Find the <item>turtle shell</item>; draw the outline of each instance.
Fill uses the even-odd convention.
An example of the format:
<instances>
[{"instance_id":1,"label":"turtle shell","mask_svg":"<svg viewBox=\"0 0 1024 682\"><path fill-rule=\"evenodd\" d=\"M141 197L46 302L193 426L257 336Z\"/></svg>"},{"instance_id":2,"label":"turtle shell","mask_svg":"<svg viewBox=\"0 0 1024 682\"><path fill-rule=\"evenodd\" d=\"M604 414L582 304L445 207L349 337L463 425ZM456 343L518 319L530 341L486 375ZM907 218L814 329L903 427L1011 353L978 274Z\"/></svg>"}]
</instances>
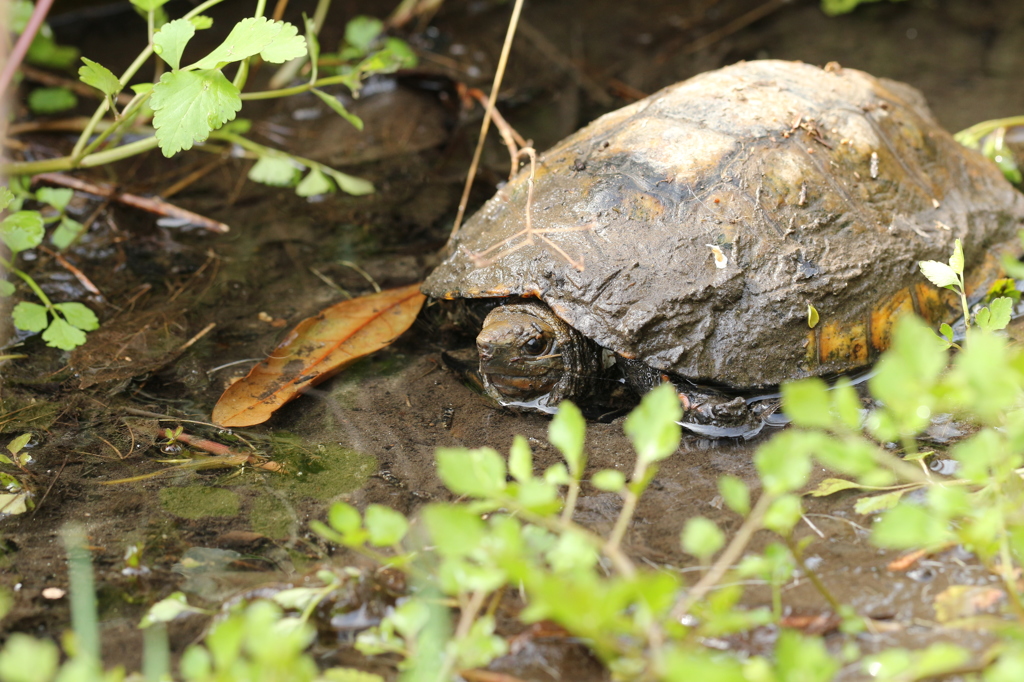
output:
<instances>
[{"instance_id":1,"label":"turtle shell","mask_svg":"<svg viewBox=\"0 0 1024 682\"><path fill-rule=\"evenodd\" d=\"M887 344L894 319L913 309L933 321L957 318L956 305L919 275L918 260L945 260L961 238L968 268L979 282L992 271L993 253L1024 227L1024 199L988 160L956 143L935 121L919 92L906 85L832 65L824 69L801 63L767 60L741 63L695 77L595 120L539 157L533 177L527 165L460 229L453 253L427 278L422 291L437 298L537 297L574 328L603 347L678 376L740 388L763 387L806 376L838 374L869 364ZM819 311L820 323L809 328L808 305Z\"/></svg>"}]
</instances>

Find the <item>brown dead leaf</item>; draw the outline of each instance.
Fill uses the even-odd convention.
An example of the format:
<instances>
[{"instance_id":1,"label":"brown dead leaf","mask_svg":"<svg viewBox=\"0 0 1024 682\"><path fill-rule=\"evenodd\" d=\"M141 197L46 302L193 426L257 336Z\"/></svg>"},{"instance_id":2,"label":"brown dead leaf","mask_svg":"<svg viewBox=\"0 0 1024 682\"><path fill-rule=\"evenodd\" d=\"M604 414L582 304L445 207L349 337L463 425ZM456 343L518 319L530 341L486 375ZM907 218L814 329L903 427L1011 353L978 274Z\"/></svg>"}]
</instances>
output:
<instances>
[{"instance_id":1,"label":"brown dead leaf","mask_svg":"<svg viewBox=\"0 0 1024 682\"><path fill-rule=\"evenodd\" d=\"M233 384L224 392L213 410L212 421L226 427L250 426L264 422L280 407L300 394L305 389L328 378L356 360L389 345L413 323L425 299L417 283L336 304L301 322L290 332L269 357L255 366L245 378Z\"/></svg>"},{"instance_id":2,"label":"brown dead leaf","mask_svg":"<svg viewBox=\"0 0 1024 682\"><path fill-rule=\"evenodd\" d=\"M1005 592L1001 589L992 586L956 585L951 585L936 596L934 602L934 607L937 621L941 623L947 623L975 616L981 613L989 611L998 605L1005 597Z\"/></svg>"}]
</instances>

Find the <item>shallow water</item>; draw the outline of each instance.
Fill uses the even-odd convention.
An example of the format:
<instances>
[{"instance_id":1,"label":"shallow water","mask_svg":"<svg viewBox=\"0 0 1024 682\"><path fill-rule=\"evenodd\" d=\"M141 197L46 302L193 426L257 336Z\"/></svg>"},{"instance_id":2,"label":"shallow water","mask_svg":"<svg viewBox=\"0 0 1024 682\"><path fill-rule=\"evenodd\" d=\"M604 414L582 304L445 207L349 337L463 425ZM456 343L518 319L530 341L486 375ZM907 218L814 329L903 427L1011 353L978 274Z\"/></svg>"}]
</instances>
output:
<instances>
[{"instance_id":1,"label":"shallow water","mask_svg":"<svg viewBox=\"0 0 1024 682\"><path fill-rule=\"evenodd\" d=\"M331 550L307 530L333 500L385 504L411 515L426 501L449 498L434 472L433 451L440 446L492 447L505 453L517 433L529 438L540 470L560 460L545 440L549 417L506 410L465 386L442 362L440 352L466 340L428 313L398 342L282 409L266 426L240 431L243 437L274 437L266 450L288 473L245 468L167 470L174 453L161 452L162 413L203 421L228 380L249 365L215 368L269 352L284 329L342 297L370 291L361 270L384 287L416 282L429 270L450 226L475 133L473 121L457 128L454 112L432 93L387 89L355 106L366 113L374 143L354 142L346 123L322 117L322 154L347 171L373 179L381 193L365 199L334 197L312 204L283 191L237 183L245 165L231 158L173 201L232 225L229 236L216 236L158 228L151 217L116 207L73 254L104 295L93 299L51 261L35 274L46 290L91 303L101 314L109 337L68 360L30 341L31 361L4 367L2 438L29 430L40 434L32 466L37 510L0 521L0 583L16 592L16 606L1 626L7 631L59 634L69 623L66 599L47 600L42 590L68 584L58 530L68 519L82 521L89 534L100 587L107 661L138 667L139 636L134 627L145 606L179 588L213 603L255 587L293 582L321 561L359 561ZM844 18L826 19L812 2L797 2L692 54L691 42L759 4L721 1L690 29L684 22L702 3L551 0L530 5L524 17L598 83L620 82L645 93L704 70L742 59L768 57L843 64L909 82L924 91L939 119L954 131L979 120L1024 113L1023 11L1018 1L877 3ZM815 536L807 554L838 599L893 627L861 636L864 646L921 646L946 636L981 648L986 636L974 633L950 635L934 624L933 598L949 584L985 585L993 578L955 550L930 558L903 573L886 570L895 555L872 548L865 539L872 519L853 512L854 495L843 493L825 499L809 498L798 536ZM700 514L732 532L741 520L723 507L715 482L725 473L757 486L750 457L772 428L747 443L686 435L678 453L664 463L641 504L624 546L638 560L693 575L699 568L678 546L685 519ZM524 38L513 52L505 109L516 127L543 149L605 108L574 84L580 73L553 68L534 42ZM426 66L485 81L504 31L504 6L450 2L420 40L440 55ZM600 672L580 650L544 642L501 668L526 679L552 679L545 669ZM590 468L632 470L632 455L619 420L588 425ZM262 111L255 129L298 147L311 124L291 114L312 104L304 100ZM577 520L603 533L611 529L621 504L616 496L585 487ZM804 577L795 577L784 589L784 605L790 614L821 615L828 607ZM478 205L507 171L502 148L490 146L473 201ZM116 64L101 33L82 32L86 56ZM759 653L771 645L772 631L715 644ZM188 620L171 630L177 652L203 624ZM125 551L137 546L147 572L126 571ZM117 169L123 176L144 178L156 168L149 159L141 171L128 162ZM171 162L182 175L206 158L194 153ZM751 585L747 603L770 603L768 588ZM176 350L212 321L218 326L182 353ZM109 486L103 482L165 471L157 477ZM186 423L186 432L217 435ZM172 181L151 181L152 192Z\"/></svg>"}]
</instances>

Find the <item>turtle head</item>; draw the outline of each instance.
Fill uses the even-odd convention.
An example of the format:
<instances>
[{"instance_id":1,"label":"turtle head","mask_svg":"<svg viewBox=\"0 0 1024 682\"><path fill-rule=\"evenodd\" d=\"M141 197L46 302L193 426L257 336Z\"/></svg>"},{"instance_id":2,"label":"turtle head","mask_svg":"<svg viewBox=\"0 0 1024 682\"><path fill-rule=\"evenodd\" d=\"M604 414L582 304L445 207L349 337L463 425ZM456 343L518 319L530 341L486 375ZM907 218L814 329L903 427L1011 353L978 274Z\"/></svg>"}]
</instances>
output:
<instances>
[{"instance_id":1,"label":"turtle head","mask_svg":"<svg viewBox=\"0 0 1024 682\"><path fill-rule=\"evenodd\" d=\"M560 319L544 303L520 302L498 306L487 315L476 341L480 359L480 373L487 393L502 404L528 406L546 411L562 399L573 396L574 377L579 371L576 360L590 342Z\"/></svg>"}]
</instances>

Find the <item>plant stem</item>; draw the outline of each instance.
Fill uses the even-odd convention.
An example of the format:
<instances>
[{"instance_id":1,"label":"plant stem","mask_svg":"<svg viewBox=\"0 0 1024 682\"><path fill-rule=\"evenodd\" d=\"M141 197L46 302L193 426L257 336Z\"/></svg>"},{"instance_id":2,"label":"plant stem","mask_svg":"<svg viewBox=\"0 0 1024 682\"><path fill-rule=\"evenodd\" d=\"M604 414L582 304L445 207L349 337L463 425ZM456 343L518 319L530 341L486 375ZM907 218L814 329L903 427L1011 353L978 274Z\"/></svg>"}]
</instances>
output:
<instances>
[{"instance_id":1,"label":"plant stem","mask_svg":"<svg viewBox=\"0 0 1024 682\"><path fill-rule=\"evenodd\" d=\"M53 312L54 308L52 303L31 276L19 269L13 266L13 264L0 256L0 264L5 269L19 276L29 287L33 292L42 302L49 311Z\"/></svg>"},{"instance_id":2,"label":"plant stem","mask_svg":"<svg viewBox=\"0 0 1024 682\"><path fill-rule=\"evenodd\" d=\"M64 157L39 161L0 164L0 174L9 175L21 175L70 170L76 168L89 168L124 159L157 147L157 141L155 136L142 139L122 146L85 156L79 163L75 164L73 157Z\"/></svg>"},{"instance_id":3,"label":"plant stem","mask_svg":"<svg viewBox=\"0 0 1024 682\"><path fill-rule=\"evenodd\" d=\"M817 590L825 599L833 610L837 613L841 612L842 605L827 588L816 572L811 569L806 565L801 552L794 541L791 533L784 537L785 543L798 566L808 578Z\"/></svg>"},{"instance_id":4,"label":"plant stem","mask_svg":"<svg viewBox=\"0 0 1024 682\"><path fill-rule=\"evenodd\" d=\"M460 617L453 638L456 641L466 638L477 616L487 597L487 592L478 589L471 594L469 600L461 606ZM456 663L456 647L447 647L443 663L436 679L441 682L451 679L451 674Z\"/></svg>"},{"instance_id":5,"label":"plant stem","mask_svg":"<svg viewBox=\"0 0 1024 682\"><path fill-rule=\"evenodd\" d=\"M564 506L560 517L561 523L567 523L571 521L574 513L577 502L580 489L579 481L575 478L572 478L569 483Z\"/></svg>"},{"instance_id":6,"label":"plant stem","mask_svg":"<svg viewBox=\"0 0 1024 682\"><path fill-rule=\"evenodd\" d=\"M314 88L318 88L324 86L345 83L352 78L346 75L329 76L310 83L304 83L293 87L246 93L240 94L241 100L258 100L289 96L306 92Z\"/></svg>"},{"instance_id":7,"label":"plant stem","mask_svg":"<svg viewBox=\"0 0 1024 682\"><path fill-rule=\"evenodd\" d=\"M740 557L755 532L761 529L764 515L771 503L777 498L773 495L763 493L729 544L712 567L687 593L673 608L670 615L673 620L680 621L698 601L702 599L715 585L719 583L729 569Z\"/></svg>"},{"instance_id":8,"label":"plant stem","mask_svg":"<svg viewBox=\"0 0 1024 682\"><path fill-rule=\"evenodd\" d=\"M1013 575L1013 565L1009 546L1005 515L1001 502L1003 498L999 478L993 480L994 503L999 513L1000 531L999 536L1001 569L999 574L1003 582L1006 593L1012 609L1019 622L1024 624L1024 605L1021 601Z\"/></svg>"}]
</instances>

